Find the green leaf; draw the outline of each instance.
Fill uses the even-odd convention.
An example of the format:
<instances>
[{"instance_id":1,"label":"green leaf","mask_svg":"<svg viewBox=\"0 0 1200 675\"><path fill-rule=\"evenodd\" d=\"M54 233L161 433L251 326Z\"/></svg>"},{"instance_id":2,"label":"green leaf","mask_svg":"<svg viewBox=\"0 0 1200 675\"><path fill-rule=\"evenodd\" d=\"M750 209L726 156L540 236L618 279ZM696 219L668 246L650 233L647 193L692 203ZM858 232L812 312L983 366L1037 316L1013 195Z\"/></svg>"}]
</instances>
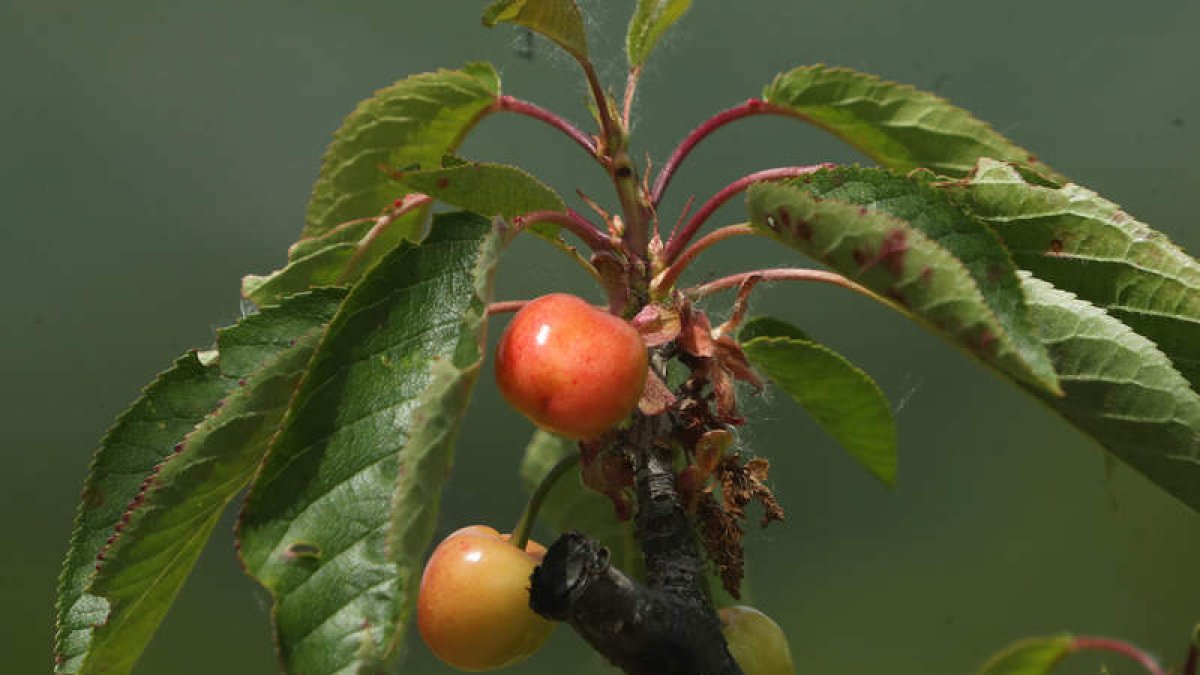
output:
<instances>
[{"instance_id":1,"label":"green leaf","mask_svg":"<svg viewBox=\"0 0 1200 675\"><path fill-rule=\"evenodd\" d=\"M691 0L639 0L628 28L626 43L626 52L631 69L640 69L663 34L668 28L682 17L691 7Z\"/></svg>"},{"instance_id":2,"label":"green leaf","mask_svg":"<svg viewBox=\"0 0 1200 675\"><path fill-rule=\"evenodd\" d=\"M440 166L441 157L454 151L467 133L500 95L499 77L488 63L472 63L460 70L442 70L410 76L382 90L359 104L334 134L334 139L326 151L308 208L303 237L319 236L352 219L375 216L404 194L381 167L401 171L415 165L430 168ZM397 228L404 231L403 239L412 239L420 233L418 217Z\"/></svg>"},{"instance_id":3,"label":"green leaf","mask_svg":"<svg viewBox=\"0 0 1200 675\"><path fill-rule=\"evenodd\" d=\"M247 570L275 596L274 620L277 643L287 670L311 675L379 668L398 648L421 568L421 557L431 538L439 493L450 465L453 434L479 369L485 310L502 233L477 214L455 213L436 216L430 235L420 245L402 244L380 261L354 288L327 329L247 499L239 527L240 551Z\"/></svg>"},{"instance_id":4,"label":"green leaf","mask_svg":"<svg viewBox=\"0 0 1200 675\"><path fill-rule=\"evenodd\" d=\"M416 167L437 168L444 156L455 151L471 128L488 112L500 94L498 75L489 64L473 63L460 70L443 70L411 76L386 88L359 104L337 131L324 157L308 208L301 240L291 247L287 266L267 276L248 275L243 282L243 294L261 305L274 302L285 295L316 286L351 284L367 269L400 242L419 239L428 215L429 206L416 207L375 230L376 218L385 214L398 200L413 192L396 182L389 173Z\"/></svg>"},{"instance_id":5,"label":"green leaf","mask_svg":"<svg viewBox=\"0 0 1200 675\"><path fill-rule=\"evenodd\" d=\"M242 295L261 306L292 294L299 293L312 287L335 286L343 284L343 275L358 249L357 244L339 243L319 250L307 256L293 260L283 268L265 276L245 275L242 281Z\"/></svg>"},{"instance_id":6,"label":"green leaf","mask_svg":"<svg viewBox=\"0 0 1200 675\"><path fill-rule=\"evenodd\" d=\"M191 354L153 384L106 438L88 480L78 526L60 590L60 626L60 643L56 650L60 673L127 673L140 655L190 571L221 511L258 465L266 438L274 429L268 415L280 413L309 354L293 343L318 329L332 315L343 294L336 290L325 290L291 298L280 307L270 307L219 333L220 362L203 365ZM89 555L86 567L78 564L80 553Z\"/></svg>"},{"instance_id":7,"label":"green leaf","mask_svg":"<svg viewBox=\"0 0 1200 675\"><path fill-rule=\"evenodd\" d=\"M565 211L566 205L556 192L525 171L516 167L500 164L471 162L446 168L406 172L399 176L399 182L414 191L421 192L452 206L487 216L499 216L509 220L521 214L542 210Z\"/></svg>"},{"instance_id":8,"label":"green leaf","mask_svg":"<svg viewBox=\"0 0 1200 675\"><path fill-rule=\"evenodd\" d=\"M752 365L806 410L824 429L873 474L889 487L895 484L897 464L896 429L888 400L875 381L836 352L814 341L793 337L801 331L776 319L760 320L747 325L754 337L746 340L745 329L739 335L742 349ZM768 332L773 326L781 329L775 336Z\"/></svg>"},{"instance_id":9,"label":"green leaf","mask_svg":"<svg viewBox=\"0 0 1200 675\"><path fill-rule=\"evenodd\" d=\"M560 478L548 494L539 511L538 522L551 532L553 538L568 530L579 530L608 548L617 567L628 574L640 575L641 558L634 539L632 522L618 520L611 500L583 485L578 470L573 470ZM519 470L526 490L532 492L561 458L580 451L577 442L538 429L527 446Z\"/></svg>"},{"instance_id":10,"label":"green leaf","mask_svg":"<svg viewBox=\"0 0 1200 675\"><path fill-rule=\"evenodd\" d=\"M981 160L975 172L964 181L947 184L948 189L973 213L990 225L1003 239L1019 266L1101 308L1156 343L1196 390L1200 392L1200 263L1171 243L1167 237L1129 216L1117 205L1074 183L1057 189L1030 184L1012 166L991 160Z\"/></svg>"},{"instance_id":11,"label":"green leaf","mask_svg":"<svg viewBox=\"0 0 1200 675\"><path fill-rule=\"evenodd\" d=\"M1065 397L1050 397L1034 391L1043 401L1130 466L1193 509L1200 510L1200 398L1154 343L1094 306L1025 273L1022 281L1037 326L1059 373Z\"/></svg>"},{"instance_id":12,"label":"green leaf","mask_svg":"<svg viewBox=\"0 0 1200 675\"><path fill-rule=\"evenodd\" d=\"M903 173L918 168L929 168L940 174L957 177L965 175L973 169L978 158L985 157L1029 164L1037 172L1061 182L1060 177L1030 154L960 108L935 95L848 69L815 65L798 68L780 75L764 89L763 97L768 103L787 108L796 115L836 135L883 166Z\"/></svg>"},{"instance_id":13,"label":"green leaf","mask_svg":"<svg viewBox=\"0 0 1200 675\"><path fill-rule=\"evenodd\" d=\"M90 646L95 626L104 622L109 610L108 601L87 591L95 572L98 557L128 506L140 492L143 479L172 454L174 446L190 431L235 387L236 383L221 377L216 364L202 362L195 351L185 354L146 388L139 399L119 418L103 439L91 465L85 482L70 544L57 591L55 654L55 673L79 673Z\"/></svg>"},{"instance_id":14,"label":"green leaf","mask_svg":"<svg viewBox=\"0 0 1200 675\"><path fill-rule=\"evenodd\" d=\"M901 178L880 170L846 169L819 172L801 181L751 185L749 200L752 221L762 232L809 255L887 299L894 306L977 357L1024 383L1057 394L1057 381L1045 348L1036 337L1013 266L994 234L965 215L921 178Z\"/></svg>"},{"instance_id":15,"label":"green leaf","mask_svg":"<svg viewBox=\"0 0 1200 675\"><path fill-rule=\"evenodd\" d=\"M586 61L588 57L586 33L581 12L573 0L496 0L484 10L482 21L485 26L492 27L499 23L506 22L524 26L545 36L563 48L580 62Z\"/></svg>"},{"instance_id":16,"label":"green leaf","mask_svg":"<svg viewBox=\"0 0 1200 675\"><path fill-rule=\"evenodd\" d=\"M1046 638L1035 638L1018 641L994 656L979 670L978 675L1045 675L1051 672L1057 664L1074 650L1074 638L1068 634Z\"/></svg>"}]
</instances>

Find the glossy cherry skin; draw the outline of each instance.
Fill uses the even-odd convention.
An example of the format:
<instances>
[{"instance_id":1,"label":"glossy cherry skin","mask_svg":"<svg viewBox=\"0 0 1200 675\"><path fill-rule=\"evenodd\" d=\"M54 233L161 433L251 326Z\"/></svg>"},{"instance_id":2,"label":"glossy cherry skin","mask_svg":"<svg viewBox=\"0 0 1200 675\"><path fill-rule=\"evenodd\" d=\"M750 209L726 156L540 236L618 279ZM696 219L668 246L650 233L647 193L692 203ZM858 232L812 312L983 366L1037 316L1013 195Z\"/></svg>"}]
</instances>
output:
<instances>
[{"instance_id":1,"label":"glossy cherry skin","mask_svg":"<svg viewBox=\"0 0 1200 675\"><path fill-rule=\"evenodd\" d=\"M555 626L529 609L528 591L530 575L547 550L531 540L523 552L508 542L508 535L501 535L490 527L476 525L463 528L451 534L436 547L424 569L417 604L417 624L424 642L435 655L448 664L466 671L491 670L515 663L536 652Z\"/></svg>"},{"instance_id":2,"label":"glossy cherry skin","mask_svg":"<svg viewBox=\"0 0 1200 675\"><path fill-rule=\"evenodd\" d=\"M794 675L795 671L786 636L778 624L765 614L749 606L731 606L719 610L723 633L731 654L746 675Z\"/></svg>"},{"instance_id":3,"label":"glossy cherry skin","mask_svg":"<svg viewBox=\"0 0 1200 675\"><path fill-rule=\"evenodd\" d=\"M495 371L498 386L507 401L541 428L570 438L585 439L596 437L627 417L637 405L647 378L648 358L644 342L631 324L572 295L550 294L529 302L511 320L498 344Z\"/></svg>"}]
</instances>

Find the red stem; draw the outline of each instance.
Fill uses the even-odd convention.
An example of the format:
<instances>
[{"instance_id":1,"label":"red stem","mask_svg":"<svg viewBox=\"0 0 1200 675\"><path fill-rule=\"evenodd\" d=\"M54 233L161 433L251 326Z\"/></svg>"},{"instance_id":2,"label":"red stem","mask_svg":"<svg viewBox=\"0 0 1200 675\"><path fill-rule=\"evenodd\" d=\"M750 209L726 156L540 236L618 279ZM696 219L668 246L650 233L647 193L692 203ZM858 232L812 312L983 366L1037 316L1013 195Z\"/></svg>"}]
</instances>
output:
<instances>
[{"instance_id":1,"label":"red stem","mask_svg":"<svg viewBox=\"0 0 1200 675\"><path fill-rule=\"evenodd\" d=\"M1189 648L1187 656L1181 675L1197 675L1198 664L1200 666L1200 647L1193 643Z\"/></svg>"},{"instance_id":2,"label":"red stem","mask_svg":"<svg viewBox=\"0 0 1200 675\"><path fill-rule=\"evenodd\" d=\"M565 212L549 210L532 212L521 215L513 219L513 223L518 231L525 229L531 225L540 222L547 222L559 225L569 230L586 243L593 251L612 250L614 245L603 233L582 216L573 210L568 208Z\"/></svg>"},{"instance_id":3,"label":"red stem","mask_svg":"<svg viewBox=\"0 0 1200 675\"><path fill-rule=\"evenodd\" d=\"M785 107L768 103L760 99L748 99L744 103L716 114L692 130L675 149L658 174L650 198L651 205L657 207L665 190L679 166L700 141L727 124L746 117L765 114L791 116L795 116L795 112Z\"/></svg>"},{"instance_id":4,"label":"red stem","mask_svg":"<svg viewBox=\"0 0 1200 675\"><path fill-rule=\"evenodd\" d=\"M623 126L628 130L630 126L632 104L635 96L641 72L641 66L631 69L628 75L623 99L622 112L622 118Z\"/></svg>"},{"instance_id":5,"label":"red stem","mask_svg":"<svg viewBox=\"0 0 1200 675\"><path fill-rule=\"evenodd\" d=\"M1153 675L1165 675L1165 672L1153 657L1132 645L1115 639L1098 637L1075 637L1072 646L1074 651L1087 650L1108 651L1122 655L1136 662Z\"/></svg>"},{"instance_id":6,"label":"red stem","mask_svg":"<svg viewBox=\"0 0 1200 675\"><path fill-rule=\"evenodd\" d=\"M686 268L699 254L712 245L735 236L755 234L754 227L744 224L723 227L708 234L698 240L681 254L678 259L657 276L652 283L651 288L656 295L661 289L670 289L679 276Z\"/></svg>"},{"instance_id":7,"label":"red stem","mask_svg":"<svg viewBox=\"0 0 1200 675\"><path fill-rule=\"evenodd\" d=\"M515 300L511 301L502 301L491 303L487 306L487 315L516 312L523 308L530 301L526 300Z\"/></svg>"},{"instance_id":8,"label":"red stem","mask_svg":"<svg viewBox=\"0 0 1200 675\"><path fill-rule=\"evenodd\" d=\"M617 125L618 121L612 118L612 110L609 104L609 99L605 93L594 68L589 61L581 61L581 65L585 74L591 93L596 104L601 130L601 138L600 153L611 159L614 151L610 144L616 139Z\"/></svg>"},{"instance_id":9,"label":"red stem","mask_svg":"<svg viewBox=\"0 0 1200 675\"><path fill-rule=\"evenodd\" d=\"M496 110L513 112L542 121L559 130L572 139L594 158L600 157L594 140L581 130L557 114L535 104L502 94L495 105Z\"/></svg>"},{"instance_id":10,"label":"red stem","mask_svg":"<svg viewBox=\"0 0 1200 675\"><path fill-rule=\"evenodd\" d=\"M723 188L702 205L679 233L667 242L663 258L667 264L672 264L681 251L689 242L706 220L732 197L748 188L752 183L790 178L808 174L834 165L828 164L819 164L806 166L773 168L753 173L737 180Z\"/></svg>"},{"instance_id":11,"label":"red stem","mask_svg":"<svg viewBox=\"0 0 1200 675\"><path fill-rule=\"evenodd\" d=\"M865 287L858 284L839 274L823 270L806 268L781 268L750 271L728 276L685 290L687 296L694 299L699 299L727 289L739 287L745 282L806 281L826 283L842 287L883 303L890 304L887 300Z\"/></svg>"},{"instance_id":12,"label":"red stem","mask_svg":"<svg viewBox=\"0 0 1200 675\"><path fill-rule=\"evenodd\" d=\"M374 218L375 224L357 244L357 248L345 266L338 279L338 285L348 283L357 272L363 257L372 243L398 219L414 210L430 205L434 199L422 193L410 193L399 200L386 212Z\"/></svg>"}]
</instances>

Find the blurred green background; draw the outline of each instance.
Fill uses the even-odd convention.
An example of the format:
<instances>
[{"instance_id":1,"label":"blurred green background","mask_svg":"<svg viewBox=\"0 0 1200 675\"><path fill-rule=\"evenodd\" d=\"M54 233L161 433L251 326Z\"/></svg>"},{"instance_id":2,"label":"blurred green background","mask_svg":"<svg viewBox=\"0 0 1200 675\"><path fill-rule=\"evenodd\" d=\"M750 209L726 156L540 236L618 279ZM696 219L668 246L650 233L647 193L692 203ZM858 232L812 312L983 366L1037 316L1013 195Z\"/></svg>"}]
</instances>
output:
<instances>
[{"instance_id":1,"label":"blurred green background","mask_svg":"<svg viewBox=\"0 0 1200 675\"><path fill-rule=\"evenodd\" d=\"M584 124L584 89L572 64L539 41L531 61L520 56L521 33L479 27L480 2L307 1L111 3L11 0L0 5L0 243L8 262L0 267L7 319L2 334L4 459L0 492L11 541L0 559L0 672L22 674L49 671L53 590L83 477L96 441L143 385L188 347L209 345L214 329L237 319L239 276L276 268L300 228L305 201L329 134L358 100L405 74L481 59L497 64L508 92L549 106ZM1200 609L1200 518L1122 466L1109 473L1097 445L939 340L872 304L833 289L778 285L758 292L754 310L791 319L852 358L879 380L898 410L902 454L899 488L885 490L777 393L751 403L743 444L773 461L773 484L790 517L785 524L748 536L750 600L785 626L801 673L971 673L991 652L1022 636L1068 631L1124 636L1178 665ZM737 3L700 0L651 61L635 116L635 146L660 164L679 137L711 112L751 97L779 70L816 61L854 67L936 91L976 113L1059 170L1119 203L1193 252L1200 251L1196 219L1200 173L1199 3L1183 0L962 3L949 0ZM275 673L265 595L241 574L223 525L138 668L144 674ZM471 521L509 527L523 502L515 466L531 429L500 402L489 377L483 379L461 440L439 527L444 533ZM703 144L676 179L662 214L669 225L688 194L703 198L734 178L767 165L859 160L832 138L792 120L742 121ZM602 176L571 143L526 118L496 117L484 121L461 151L468 158L520 162L568 195L576 188L607 198ZM500 297L512 300L552 288L591 292L578 272L539 241L518 241L501 270ZM615 89L623 83L622 41L631 2L585 2L601 73ZM796 261L791 252L740 239L699 259L693 278ZM559 629L546 650L510 672L585 672L579 640ZM411 635L402 672L443 671ZM1068 660L1064 673L1098 673L1102 659ZM728 297L708 303L715 316L728 312ZM1108 658L1112 673L1137 672L1127 664ZM717 221L740 219L735 203Z\"/></svg>"}]
</instances>

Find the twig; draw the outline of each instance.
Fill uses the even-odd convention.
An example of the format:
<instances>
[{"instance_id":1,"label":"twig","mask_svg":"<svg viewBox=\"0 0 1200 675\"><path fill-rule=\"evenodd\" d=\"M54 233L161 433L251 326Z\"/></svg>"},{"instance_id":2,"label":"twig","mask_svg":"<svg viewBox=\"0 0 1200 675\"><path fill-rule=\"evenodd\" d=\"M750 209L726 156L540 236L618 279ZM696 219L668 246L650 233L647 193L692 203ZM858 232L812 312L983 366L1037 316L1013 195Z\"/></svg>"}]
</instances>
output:
<instances>
[{"instance_id":1,"label":"twig","mask_svg":"<svg viewBox=\"0 0 1200 675\"><path fill-rule=\"evenodd\" d=\"M654 294L660 294L663 290L671 288L679 276L700 253L714 244L732 237L755 234L755 229L746 223L724 227L710 233L701 238L687 249L652 281L651 287Z\"/></svg>"},{"instance_id":2,"label":"twig","mask_svg":"<svg viewBox=\"0 0 1200 675\"><path fill-rule=\"evenodd\" d=\"M731 198L747 189L751 185L758 182L787 179L809 174L834 165L825 163L814 165L772 168L749 174L727 185L705 202L677 235L671 237L667 243L664 257L668 264L672 263L708 218Z\"/></svg>"},{"instance_id":3,"label":"twig","mask_svg":"<svg viewBox=\"0 0 1200 675\"><path fill-rule=\"evenodd\" d=\"M746 117L767 114L774 115L795 116L795 112L787 108L768 103L760 99L749 99L744 103L716 114L692 130L674 150L657 177L650 196L650 204L655 207L660 203L663 194L681 163L701 141L723 126Z\"/></svg>"}]
</instances>

